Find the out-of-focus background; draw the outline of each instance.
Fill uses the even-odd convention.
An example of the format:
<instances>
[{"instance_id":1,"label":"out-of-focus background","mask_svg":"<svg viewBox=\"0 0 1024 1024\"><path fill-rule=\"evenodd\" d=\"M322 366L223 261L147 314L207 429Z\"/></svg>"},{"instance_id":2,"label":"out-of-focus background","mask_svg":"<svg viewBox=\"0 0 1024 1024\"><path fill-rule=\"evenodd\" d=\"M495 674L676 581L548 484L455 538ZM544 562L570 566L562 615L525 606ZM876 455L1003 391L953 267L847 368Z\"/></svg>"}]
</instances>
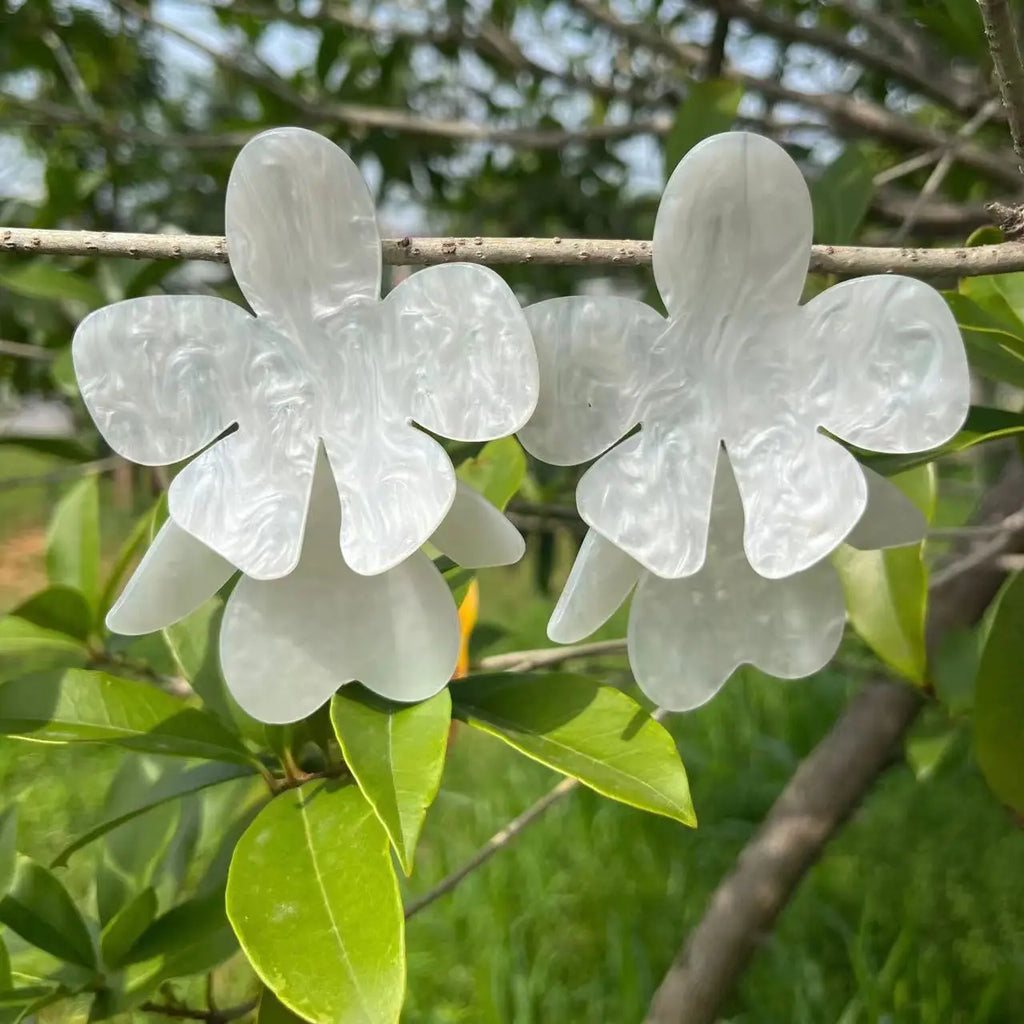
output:
<instances>
[{"instance_id":1,"label":"out-of-focus background","mask_svg":"<svg viewBox=\"0 0 1024 1024\"><path fill-rule=\"evenodd\" d=\"M644 0L462 0L364 3L341 0L5 0L0 15L0 224L23 227L221 234L227 172L243 141L267 126L304 124L333 138L358 161L378 200L382 234L650 238L660 189L680 156L700 137L744 126L784 142L813 184L817 242L956 245L991 220L985 202L1019 200L1021 188L974 0L803 2ZM407 1019L416 1023L638 1021L674 953L786 781L863 681L884 671L871 651L851 635L831 668L808 681L780 682L743 668L709 706L671 722L690 775L701 828L694 833L579 790L455 891L410 922ZM1012 1024L1024 1020L1024 833L985 787L971 753L966 717L935 708L924 713L896 764L829 848L756 956L725 1016L752 1024L903 1022L907 1024ZM162 291L239 295L225 265L0 254L0 613L45 587L47 534L59 498L88 474L100 475L100 561L109 569L137 517L157 499L165 479L109 458L76 397L68 347L74 327L89 310L122 298ZM564 518L578 474L532 464L513 509L528 532L528 556L519 567L483 573L474 655L546 646L544 627L580 536ZM550 772L465 729L454 736L442 791L430 815L411 890L422 893L553 783ZM0 791L20 802L22 847L46 862L95 818L124 755L89 747L58 747L0 742ZM615 288L657 302L647 270L521 266L502 271L524 302L556 294ZM959 527L1013 451L1011 442L942 463L936 528ZM1021 357L974 337L975 394L985 405L1020 412ZM972 636L952 638L943 683L953 692L969 671ZM207 800L197 842L212 852L228 820L228 805ZM148 819L147 834L177 835L190 812L171 807ZM166 671L160 637L133 646L125 659ZM91 900L92 862L73 859L66 882L83 900ZM0 629L0 674L26 655ZM243 986L241 965L229 963L217 984ZM932 562L955 555L952 539L928 547ZM623 659L600 663L610 680L626 679ZM599 636L624 636L624 611ZM41 1011L40 1020L71 1020L66 1007ZM811 277L809 293L831 282Z\"/></svg>"}]
</instances>

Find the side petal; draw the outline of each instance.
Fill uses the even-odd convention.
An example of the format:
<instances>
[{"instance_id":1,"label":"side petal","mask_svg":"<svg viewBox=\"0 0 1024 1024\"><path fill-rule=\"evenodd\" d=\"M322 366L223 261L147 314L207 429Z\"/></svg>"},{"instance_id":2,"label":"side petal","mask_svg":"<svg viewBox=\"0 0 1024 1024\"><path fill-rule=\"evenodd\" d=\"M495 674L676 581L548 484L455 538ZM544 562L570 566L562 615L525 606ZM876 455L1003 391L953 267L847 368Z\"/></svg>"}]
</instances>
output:
<instances>
[{"instance_id":1,"label":"side petal","mask_svg":"<svg viewBox=\"0 0 1024 1024\"><path fill-rule=\"evenodd\" d=\"M288 574L299 560L316 455L316 440L306 424L292 422L282 410L278 420L270 419L258 427L250 422L202 453L174 478L168 492L169 514L182 528L254 579L272 579Z\"/></svg>"},{"instance_id":2,"label":"side petal","mask_svg":"<svg viewBox=\"0 0 1024 1024\"><path fill-rule=\"evenodd\" d=\"M227 189L225 222L230 263L240 288L256 313L293 338L303 339L312 325L337 315L348 304L379 300L381 275L381 248L372 197L357 167L346 153L325 137L301 128L277 128L258 135L245 145L234 162Z\"/></svg>"},{"instance_id":3,"label":"side petal","mask_svg":"<svg viewBox=\"0 0 1024 1024\"><path fill-rule=\"evenodd\" d=\"M514 433L527 421L536 404L538 392L537 362L526 318L510 287L492 270L471 264L446 264L415 272L389 293L384 302L385 325L389 336L386 348L388 364L380 367L401 391L405 414L430 431L452 439L468 441L488 440Z\"/></svg>"},{"instance_id":4,"label":"side petal","mask_svg":"<svg viewBox=\"0 0 1024 1024\"><path fill-rule=\"evenodd\" d=\"M884 275L844 282L819 294L800 311L803 329L798 346L819 352L828 370L814 402L820 425L854 445L878 452L902 453L925 450L938 446L954 435L964 422L970 403L968 367L963 342L953 315L940 294L927 284L913 279Z\"/></svg>"},{"instance_id":5,"label":"side petal","mask_svg":"<svg viewBox=\"0 0 1024 1024\"><path fill-rule=\"evenodd\" d=\"M347 433L325 434L324 444L341 499L340 547L350 568L361 575L371 576L393 568L422 546L440 526L454 499L456 490L455 472L445 450L430 437L405 423L392 421L379 417L368 417L364 429L372 434L372 444L352 444Z\"/></svg>"},{"instance_id":6,"label":"side petal","mask_svg":"<svg viewBox=\"0 0 1024 1024\"><path fill-rule=\"evenodd\" d=\"M73 362L82 397L101 434L114 450L131 461L146 465L165 465L187 458L209 443L235 419L240 398L233 383L240 376L237 368L251 361L253 348L259 344L255 319L242 308L223 299L205 296L149 296L119 302L90 313L77 328L72 341Z\"/></svg>"},{"instance_id":7,"label":"side petal","mask_svg":"<svg viewBox=\"0 0 1024 1024\"><path fill-rule=\"evenodd\" d=\"M796 678L817 671L833 657L842 636L845 614L842 590L832 564L825 562L781 580L765 579L751 569L740 543L741 504L729 467L723 463L719 468L707 561L699 573L685 580L666 580L645 574L632 601L628 635L629 660L641 690L667 710L687 711L709 701L739 665L749 663L779 677Z\"/></svg>"},{"instance_id":8,"label":"side petal","mask_svg":"<svg viewBox=\"0 0 1024 1024\"><path fill-rule=\"evenodd\" d=\"M432 544L459 565L465 568L480 568L507 565L519 562L525 551L525 541L514 525L493 505L473 488L461 480L457 480L455 498L448 513L430 538Z\"/></svg>"},{"instance_id":9,"label":"side petal","mask_svg":"<svg viewBox=\"0 0 1024 1024\"><path fill-rule=\"evenodd\" d=\"M550 299L527 307L525 311L533 337L540 369L540 394L534 414L518 435L525 448L537 458L552 465L574 465L589 461L609 448L639 422L646 389L653 375L651 366L657 340L667 323L653 308L634 300L612 295Z\"/></svg>"},{"instance_id":10,"label":"side petal","mask_svg":"<svg viewBox=\"0 0 1024 1024\"><path fill-rule=\"evenodd\" d=\"M157 631L184 618L215 594L237 570L232 565L169 519L164 523L116 602L107 614L106 625L112 632L128 636L140 635Z\"/></svg>"},{"instance_id":11,"label":"side petal","mask_svg":"<svg viewBox=\"0 0 1024 1024\"><path fill-rule=\"evenodd\" d=\"M877 550L919 543L925 536L928 527L926 519L919 509L899 488L871 469L862 466L868 493L866 509L855 527L845 539L845 543L862 550Z\"/></svg>"},{"instance_id":12,"label":"side petal","mask_svg":"<svg viewBox=\"0 0 1024 1024\"><path fill-rule=\"evenodd\" d=\"M706 419L696 414L687 421L645 423L643 429L604 455L584 474L577 487L577 506L584 521L649 571L666 579L689 575L698 570L704 560L716 461L720 445L715 431Z\"/></svg>"},{"instance_id":13,"label":"side petal","mask_svg":"<svg viewBox=\"0 0 1024 1024\"><path fill-rule=\"evenodd\" d=\"M643 569L638 563L594 531L589 531L585 537L571 571L548 624L548 638L557 643L575 643L596 631L618 610L643 574Z\"/></svg>"},{"instance_id":14,"label":"side petal","mask_svg":"<svg viewBox=\"0 0 1024 1024\"><path fill-rule=\"evenodd\" d=\"M456 668L460 638L457 610L444 580L427 557L419 552L391 571L372 577L359 576L347 567L338 548L338 506L328 474L320 472L303 554L297 569L284 579L262 582L243 577L227 602L220 639L220 656L226 682L240 705L254 717L269 723L288 723L306 717L328 700L340 685L356 680L389 699L412 702L426 699L444 687Z\"/></svg>"},{"instance_id":15,"label":"side petal","mask_svg":"<svg viewBox=\"0 0 1024 1024\"><path fill-rule=\"evenodd\" d=\"M707 138L688 152L668 180L656 217L653 238L653 273L669 314L676 318L691 317L694 324L745 314L758 316L797 305L806 278L814 220L809 192L798 167L780 146L763 137L743 132L730 132Z\"/></svg>"},{"instance_id":16,"label":"side petal","mask_svg":"<svg viewBox=\"0 0 1024 1024\"><path fill-rule=\"evenodd\" d=\"M787 417L764 429L750 430L726 446L741 494L745 516L744 546L752 567L765 578L779 579L810 567L830 553L846 538L861 517L867 501L867 487L862 470L854 457L836 442L793 418Z\"/></svg>"}]
</instances>

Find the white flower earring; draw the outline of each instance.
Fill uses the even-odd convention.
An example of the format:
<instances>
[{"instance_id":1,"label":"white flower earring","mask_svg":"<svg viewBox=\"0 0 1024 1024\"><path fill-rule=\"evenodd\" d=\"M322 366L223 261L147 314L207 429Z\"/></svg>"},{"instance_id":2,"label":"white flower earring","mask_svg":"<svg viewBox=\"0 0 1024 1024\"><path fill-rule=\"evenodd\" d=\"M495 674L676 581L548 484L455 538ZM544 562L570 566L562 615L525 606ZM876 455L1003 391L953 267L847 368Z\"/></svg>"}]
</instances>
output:
<instances>
[{"instance_id":1,"label":"white flower earring","mask_svg":"<svg viewBox=\"0 0 1024 1024\"><path fill-rule=\"evenodd\" d=\"M107 620L111 630L132 634L152 631L183 617L240 570L244 575L227 604L220 650L226 681L244 708L265 721L297 721L323 703L340 684L355 679L395 700L422 700L445 685L457 658L459 626L445 583L420 548L428 540L466 568L515 561L523 554L522 538L501 513L470 488L458 483L444 449L419 427L458 441L484 441L511 434L528 420L538 395L537 363L525 317L510 289L493 270L453 263L414 273L380 301L381 248L372 199L355 165L344 152L316 133L294 128L268 131L245 145L233 167L227 191L226 225L231 268L256 317L229 301L205 296L156 296L120 302L89 315L76 332L72 351L82 396L102 435L118 454L143 465L165 465L196 456L171 482L168 520Z\"/></svg>"},{"instance_id":2,"label":"white flower earring","mask_svg":"<svg viewBox=\"0 0 1024 1024\"><path fill-rule=\"evenodd\" d=\"M772 141L745 133L728 133L703 141L682 160L667 184L654 226L654 276L669 313L668 320L643 303L615 296L553 299L527 308L541 369L541 392L535 415L519 435L524 447L542 461L565 466L596 459L576 489L579 514L591 528L549 627L552 640L579 640L607 619L639 581L629 628L629 655L640 686L666 707L684 709L706 701L737 665L749 661L779 675L804 675L827 663L840 639L844 604L833 569L821 561L844 540L880 548L919 540L924 528L920 515L889 483L865 470L830 434L860 448L883 452L923 451L947 441L962 424L970 401L966 358L957 326L940 294L921 282L891 275L841 283L799 306L812 239L810 194L796 164Z\"/></svg>"}]
</instances>

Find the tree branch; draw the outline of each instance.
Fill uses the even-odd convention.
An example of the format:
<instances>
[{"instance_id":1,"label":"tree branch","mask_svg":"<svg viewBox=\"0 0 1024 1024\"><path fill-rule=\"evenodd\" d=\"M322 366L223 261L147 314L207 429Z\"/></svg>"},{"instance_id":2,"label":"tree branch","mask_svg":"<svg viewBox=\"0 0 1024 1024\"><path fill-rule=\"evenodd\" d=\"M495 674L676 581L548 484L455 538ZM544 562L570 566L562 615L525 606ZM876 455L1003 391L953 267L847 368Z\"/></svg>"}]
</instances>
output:
<instances>
[{"instance_id":1,"label":"tree branch","mask_svg":"<svg viewBox=\"0 0 1024 1024\"><path fill-rule=\"evenodd\" d=\"M390 265L419 266L456 262L496 265L528 264L630 267L651 265L652 243L640 240L599 240L547 238L402 238L382 241L384 262ZM809 265L809 271L853 276L873 274L898 273L924 278L945 275L968 277L1024 270L1024 242L1007 242L1003 244L945 249L813 245ZM112 256L139 259L196 260L228 263L226 239L220 236L204 236L53 230L0 227L0 251L42 255L85 256Z\"/></svg>"},{"instance_id":2,"label":"tree branch","mask_svg":"<svg viewBox=\"0 0 1024 1024\"><path fill-rule=\"evenodd\" d=\"M246 1016L254 1011L260 1002L257 998L238 1005L221 1009L211 1008L207 1010L173 1004L162 1004L149 1001L139 1005L139 1010L148 1013L157 1014L176 1019L200 1021L209 1024L227 1024Z\"/></svg>"},{"instance_id":3,"label":"tree branch","mask_svg":"<svg viewBox=\"0 0 1024 1024\"><path fill-rule=\"evenodd\" d=\"M623 638L562 647L526 650L490 656L482 659L473 666L473 670L479 672L495 672L499 671L524 672L543 667L548 667L571 660L621 654L625 654L627 641Z\"/></svg>"},{"instance_id":4,"label":"tree branch","mask_svg":"<svg viewBox=\"0 0 1024 1024\"><path fill-rule=\"evenodd\" d=\"M1009 5L1007 0L978 0L990 53L1008 119L1015 152L1017 156L1020 173L1024 175L1024 67Z\"/></svg>"},{"instance_id":5,"label":"tree branch","mask_svg":"<svg viewBox=\"0 0 1024 1024\"><path fill-rule=\"evenodd\" d=\"M645 1024L712 1024L747 963L788 902L808 869L820 856L825 845L861 801L875 780L892 762L897 745L915 719L923 703L922 693L902 684L880 683L867 686L852 700L835 725L800 766L727 877L720 883L701 919L667 973L654 998ZM979 620L1005 576L994 562L998 554L988 540L984 559L960 572L933 580L927 638L928 653L933 656L944 634ZM1018 462L986 498L983 519L1012 516L1024 506L1024 470ZM1024 547L1024 528L1001 534L1001 551Z\"/></svg>"}]
</instances>

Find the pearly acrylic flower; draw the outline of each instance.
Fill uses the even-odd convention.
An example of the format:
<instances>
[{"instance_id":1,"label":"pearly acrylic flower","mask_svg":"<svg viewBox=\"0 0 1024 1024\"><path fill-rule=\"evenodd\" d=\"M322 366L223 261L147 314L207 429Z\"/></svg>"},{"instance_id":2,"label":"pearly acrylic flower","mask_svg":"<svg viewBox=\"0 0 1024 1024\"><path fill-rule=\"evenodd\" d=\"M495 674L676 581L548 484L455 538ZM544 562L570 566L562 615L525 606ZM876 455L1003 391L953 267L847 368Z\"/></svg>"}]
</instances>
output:
<instances>
[{"instance_id":1,"label":"pearly acrylic flower","mask_svg":"<svg viewBox=\"0 0 1024 1024\"><path fill-rule=\"evenodd\" d=\"M353 161L330 141L305 129L285 128L262 133L243 147L231 171L226 200L226 239L233 274L256 316L230 301L208 296L156 296L127 300L94 312L78 326L71 351L83 399L104 438L121 456L144 465L166 465L196 456L173 480L167 497L172 521L254 580L287 576L299 560L317 457L321 444L341 500L340 547L347 565L362 576L381 573L408 558L440 527L456 496L456 478L448 455L424 430L455 440L482 441L508 435L526 422L538 398L537 364L525 318L512 292L493 270L468 264L444 264L414 273L380 301L382 249L371 196Z\"/></svg>"},{"instance_id":2,"label":"pearly acrylic flower","mask_svg":"<svg viewBox=\"0 0 1024 1024\"><path fill-rule=\"evenodd\" d=\"M226 300L204 296L158 296L128 300L91 313L74 334L73 356L81 393L101 433L116 452L143 465L166 465L197 456L174 477L168 493L169 518L107 618L112 631L129 635L150 632L185 617L241 570L243 574L227 600L220 640L221 663L228 686L245 710L267 722L297 721L325 702L339 685L357 679L384 696L403 701L423 700L443 687L455 668L460 634L455 606L443 577L420 549L427 541L467 569L513 562L524 552L522 538L502 513L456 477L446 452L424 429L456 440L479 441L510 435L528 419L538 395L538 369L526 320L513 294L496 273L476 265L450 264L416 272L380 301L381 247L370 194L351 160L328 140L300 128L264 132L243 148L232 170L227 193L227 246L235 278L256 316Z\"/></svg>"},{"instance_id":3,"label":"pearly acrylic flower","mask_svg":"<svg viewBox=\"0 0 1024 1024\"><path fill-rule=\"evenodd\" d=\"M695 574L705 562L719 448L725 446L744 512L742 544L751 567L762 577L779 580L812 567L844 540L864 514L869 489L858 461L834 438L877 452L913 452L940 445L960 429L969 405L968 370L959 330L941 295L924 283L894 275L845 281L799 306L810 252L813 219L809 192L797 166L776 143L748 133L725 133L701 142L681 161L666 186L655 222L652 269L669 318L638 301L609 295L554 299L527 308L541 369L541 393L534 416L518 436L538 459L561 466L595 460L576 488L579 512L590 528L658 578L679 579Z\"/></svg>"},{"instance_id":4,"label":"pearly acrylic flower","mask_svg":"<svg viewBox=\"0 0 1024 1024\"><path fill-rule=\"evenodd\" d=\"M664 710L688 711L710 700L738 667L747 663L780 678L800 678L823 668L835 654L843 634L845 619L844 595L837 572L828 558L783 579L768 579L753 571L743 550L743 508L729 463L723 451L718 457L706 558L698 572L686 578L666 579L655 575L593 530L588 531L547 628L552 641L572 644L595 632L633 592L628 621L627 654L639 687ZM870 502L861 520L845 540L854 547L877 549L919 542L925 532L925 520L913 504L884 479L866 469Z\"/></svg>"}]
</instances>

